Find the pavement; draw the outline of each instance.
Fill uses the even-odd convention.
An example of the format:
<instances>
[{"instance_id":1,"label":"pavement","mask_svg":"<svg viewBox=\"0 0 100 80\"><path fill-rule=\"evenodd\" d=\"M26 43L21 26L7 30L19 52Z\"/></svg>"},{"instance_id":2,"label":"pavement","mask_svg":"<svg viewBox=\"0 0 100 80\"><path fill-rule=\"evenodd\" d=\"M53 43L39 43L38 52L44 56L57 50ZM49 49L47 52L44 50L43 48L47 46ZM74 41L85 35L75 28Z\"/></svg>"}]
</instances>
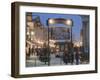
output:
<instances>
[{"instance_id":1,"label":"pavement","mask_svg":"<svg viewBox=\"0 0 100 80\"><path fill-rule=\"evenodd\" d=\"M34 67L39 66L37 67L42 66L48 66L48 62L47 61L45 65L45 62L41 62L38 57L39 56L33 55L31 55L26 61L26 67ZM63 62L62 58L59 58L55 57L55 54L50 54L50 66L61 65L67 65ZM79 60L79 64L86 64L86 62L81 63ZM75 59L73 65L75 65L76 65L76 61ZM66 64L68 65L72 65L71 63Z\"/></svg>"}]
</instances>

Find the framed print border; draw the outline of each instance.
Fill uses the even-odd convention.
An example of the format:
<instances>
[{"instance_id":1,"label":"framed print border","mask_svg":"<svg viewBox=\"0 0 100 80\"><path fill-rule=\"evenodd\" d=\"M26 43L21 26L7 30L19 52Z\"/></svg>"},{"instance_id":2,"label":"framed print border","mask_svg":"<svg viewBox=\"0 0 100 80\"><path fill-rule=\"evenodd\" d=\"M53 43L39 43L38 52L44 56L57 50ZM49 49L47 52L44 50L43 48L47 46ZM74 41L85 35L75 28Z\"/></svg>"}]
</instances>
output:
<instances>
[{"instance_id":1,"label":"framed print border","mask_svg":"<svg viewBox=\"0 0 100 80\"><path fill-rule=\"evenodd\" d=\"M50 76L65 75L80 74L93 73L97 73L97 48L98 50L97 45L98 44L97 41L98 39L97 38L98 34L97 33L98 28L97 27L98 22L97 19L97 7L91 6L87 6L73 5L69 5L53 4L37 3L20 2L13 2L11 5L11 17L12 15L11 20L11 76L16 78L29 77L35 77L46 76ZM20 6L34 6L43 7L58 8L62 8L67 9L65 8L74 9L91 10L94 10L95 12L95 70L80 71L64 72L53 72L33 74L20 74L20 62L19 64L20 60L20 47L19 49L20 43L20 32L21 34L20 29Z\"/></svg>"}]
</instances>

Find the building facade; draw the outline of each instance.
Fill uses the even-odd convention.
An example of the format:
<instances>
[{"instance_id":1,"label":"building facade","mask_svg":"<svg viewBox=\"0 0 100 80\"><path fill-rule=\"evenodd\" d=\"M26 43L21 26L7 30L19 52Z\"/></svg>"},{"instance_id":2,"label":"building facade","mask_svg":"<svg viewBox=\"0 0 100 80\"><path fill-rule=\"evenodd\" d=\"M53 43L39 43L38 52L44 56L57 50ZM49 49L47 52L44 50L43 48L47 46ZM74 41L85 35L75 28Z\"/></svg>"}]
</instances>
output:
<instances>
[{"instance_id":1,"label":"building facade","mask_svg":"<svg viewBox=\"0 0 100 80\"><path fill-rule=\"evenodd\" d=\"M80 40L81 40L84 51L84 53L89 53L89 16L88 16L84 15L86 16L81 16L82 20L82 27L80 35Z\"/></svg>"},{"instance_id":2,"label":"building facade","mask_svg":"<svg viewBox=\"0 0 100 80\"><path fill-rule=\"evenodd\" d=\"M26 51L27 49L26 53L27 51L30 55L29 49L43 48L44 44L46 44L46 43L48 39L47 34L48 36L48 32L46 27L45 29L42 23L41 24L40 17L38 16L34 16L34 17L33 19L32 13L27 13L26 16Z\"/></svg>"}]
</instances>

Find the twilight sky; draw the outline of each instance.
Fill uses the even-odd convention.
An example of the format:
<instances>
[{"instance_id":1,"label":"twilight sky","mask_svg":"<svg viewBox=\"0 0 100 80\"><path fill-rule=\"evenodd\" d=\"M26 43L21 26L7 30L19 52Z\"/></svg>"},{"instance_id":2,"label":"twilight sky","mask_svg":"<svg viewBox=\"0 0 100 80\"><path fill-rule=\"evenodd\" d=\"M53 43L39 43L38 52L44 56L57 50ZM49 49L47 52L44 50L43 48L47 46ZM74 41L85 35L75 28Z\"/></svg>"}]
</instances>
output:
<instances>
[{"instance_id":1,"label":"twilight sky","mask_svg":"<svg viewBox=\"0 0 100 80\"><path fill-rule=\"evenodd\" d=\"M82 20L80 16L79 15L67 14L62 14L48 13L32 13L32 17L35 18L33 17L39 16L40 18L41 23L46 27L47 27L46 22L48 19L49 18L58 18L71 19L73 20L73 27L72 25L73 29L72 27L73 34L73 38L74 36L75 40L79 41L80 37L80 31L82 28ZM65 26L66 28L66 25L62 24L58 24L61 26ZM57 26L59 25L54 25Z\"/></svg>"}]
</instances>

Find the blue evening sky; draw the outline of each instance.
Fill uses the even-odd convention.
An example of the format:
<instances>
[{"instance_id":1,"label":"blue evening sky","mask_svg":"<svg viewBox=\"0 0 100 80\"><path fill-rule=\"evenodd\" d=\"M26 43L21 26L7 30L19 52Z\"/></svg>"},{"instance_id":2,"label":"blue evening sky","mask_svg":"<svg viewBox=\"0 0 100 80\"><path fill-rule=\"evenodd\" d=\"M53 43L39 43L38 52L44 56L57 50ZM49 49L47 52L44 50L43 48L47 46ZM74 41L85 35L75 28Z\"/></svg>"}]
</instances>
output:
<instances>
[{"instance_id":1,"label":"blue evening sky","mask_svg":"<svg viewBox=\"0 0 100 80\"><path fill-rule=\"evenodd\" d=\"M73 20L73 27L72 25L73 29L72 27L73 37L76 39L74 40L79 40L80 38L80 31L82 28L82 21L80 16L79 15L67 14L62 14L48 13L32 13L32 17L35 18L33 17L39 16L40 18L41 23L46 27L47 27L46 22L48 19L49 18L58 18L71 19ZM62 25L59 26L65 26L66 28L66 25L62 24Z\"/></svg>"}]
</instances>

